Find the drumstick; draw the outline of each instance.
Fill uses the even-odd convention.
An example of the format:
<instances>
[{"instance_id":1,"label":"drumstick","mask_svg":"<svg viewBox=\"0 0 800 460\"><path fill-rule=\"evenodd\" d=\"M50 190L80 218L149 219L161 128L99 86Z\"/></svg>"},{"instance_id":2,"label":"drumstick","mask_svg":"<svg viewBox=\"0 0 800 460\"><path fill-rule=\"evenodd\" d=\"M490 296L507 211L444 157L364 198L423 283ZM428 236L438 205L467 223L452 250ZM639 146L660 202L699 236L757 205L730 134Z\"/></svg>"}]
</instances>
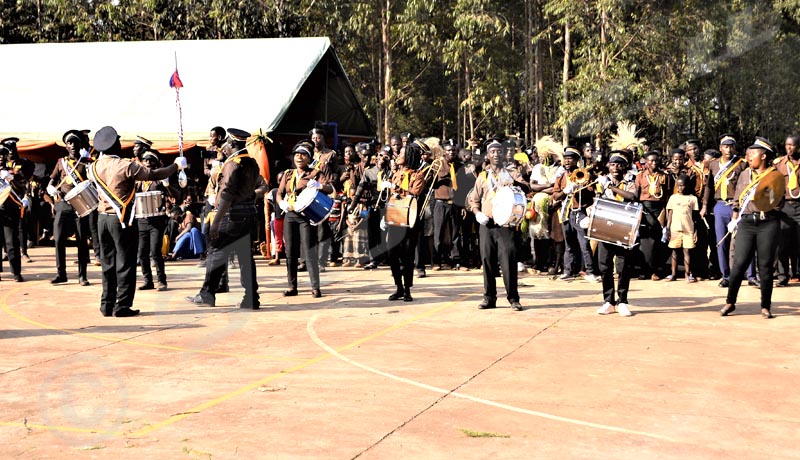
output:
<instances>
[{"instance_id":1,"label":"drumstick","mask_svg":"<svg viewBox=\"0 0 800 460\"><path fill-rule=\"evenodd\" d=\"M733 234L729 231L727 231L725 235L717 242L716 247L719 247L725 240L729 235L731 235Z\"/></svg>"}]
</instances>

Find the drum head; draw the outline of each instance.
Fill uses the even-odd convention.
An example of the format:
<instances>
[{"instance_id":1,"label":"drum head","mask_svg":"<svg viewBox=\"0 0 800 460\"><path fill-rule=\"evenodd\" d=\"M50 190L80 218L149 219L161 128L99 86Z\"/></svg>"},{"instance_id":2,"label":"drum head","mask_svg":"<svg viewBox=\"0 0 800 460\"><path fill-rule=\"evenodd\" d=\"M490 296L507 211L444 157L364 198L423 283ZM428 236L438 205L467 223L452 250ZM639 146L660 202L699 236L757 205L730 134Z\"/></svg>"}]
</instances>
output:
<instances>
[{"instance_id":1,"label":"drum head","mask_svg":"<svg viewBox=\"0 0 800 460\"><path fill-rule=\"evenodd\" d=\"M65 197L65 200L68 201L72 199L79 194L85 189L90 186L91 186L91 182L87 181L83 181L69 191Z\"/></svg>"},{"instance_id":2,"label":"drum head","mask_svg":"<svg viewBox=\"0 0 800 460\"><path fill-rule=\"evenodd\" d=\"M497 191L493 199L493 220L499 225L503 225L508 222L511 217L515 200L513 190L509 187L503 187Z\"/></svg>"},{"instance_id":3,"label":"drum head","mask_svg":"<svg viewBox=\"0 0 800 460\"><path fill-rule=\"evenodd\" d=\"M297 212L301 211L308 207L310 203L314 201L318 191L312 188L306 188L297 196L294 207Z\"/></svg>"}]
</instances>

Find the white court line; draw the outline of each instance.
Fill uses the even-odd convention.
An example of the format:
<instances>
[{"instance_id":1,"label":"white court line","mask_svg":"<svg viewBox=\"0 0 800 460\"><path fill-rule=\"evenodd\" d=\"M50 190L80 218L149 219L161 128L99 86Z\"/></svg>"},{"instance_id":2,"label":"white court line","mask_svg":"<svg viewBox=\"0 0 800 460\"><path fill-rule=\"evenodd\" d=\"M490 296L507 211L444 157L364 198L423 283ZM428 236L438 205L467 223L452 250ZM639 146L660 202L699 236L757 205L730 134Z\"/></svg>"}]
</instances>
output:
<instances>
[{"instance_id":1,"label":"white court line","mask_svg":"<svg viewBox=\"0 0 800 460\"><path fill-rule=\"evenodd\" d=\"M646 437L673 442L678 442L666 436L645 432L580 420L517 407L433 386L385 372L355 361L341 354L321 340L316 333L314 325L320 314L318 313L308 320L307 331L312 340L320 347L333 356L347 363L371 373L404 383L437 393L448 395L493 407L561 422L609 431Z\"/></svg>"}]
</instances>

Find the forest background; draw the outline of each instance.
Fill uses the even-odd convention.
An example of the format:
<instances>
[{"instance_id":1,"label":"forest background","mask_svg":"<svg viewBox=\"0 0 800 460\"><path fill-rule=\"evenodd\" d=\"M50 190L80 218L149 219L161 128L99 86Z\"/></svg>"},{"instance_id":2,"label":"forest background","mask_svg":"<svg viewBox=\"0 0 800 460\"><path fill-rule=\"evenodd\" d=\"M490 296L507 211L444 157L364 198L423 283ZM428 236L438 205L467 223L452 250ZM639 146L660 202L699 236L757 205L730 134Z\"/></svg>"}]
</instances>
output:
<instances>
[{"instance_id":1,"label":"forest background","mask_svg":"<svg viewBox=\"0 0 800 460\"><path fill-rule=\"evenodd\" d=\"M400 131L461 140L494 134L517 135L529 145L542 135L553 135L565 142L605 144L620 120L634 121L652 146L666 147L696 136L707 147L716 147L718 135L731 131L746 143L756 135L766 136L779 144L800 127L800 0L697 0L675 1L625 0L63 0L0 0L0 44L93 41L178 40L321 36L329 37L381 141ZM255 55L250 62L227 62L224 56L208 56L208 71L280 72L280 63L263 63ZM0 63L3 72L24 72L24 63ZM90 56L75 69L92 74ZM130 73L147 63L131 63Z\"/></svg>"}]
</instances>

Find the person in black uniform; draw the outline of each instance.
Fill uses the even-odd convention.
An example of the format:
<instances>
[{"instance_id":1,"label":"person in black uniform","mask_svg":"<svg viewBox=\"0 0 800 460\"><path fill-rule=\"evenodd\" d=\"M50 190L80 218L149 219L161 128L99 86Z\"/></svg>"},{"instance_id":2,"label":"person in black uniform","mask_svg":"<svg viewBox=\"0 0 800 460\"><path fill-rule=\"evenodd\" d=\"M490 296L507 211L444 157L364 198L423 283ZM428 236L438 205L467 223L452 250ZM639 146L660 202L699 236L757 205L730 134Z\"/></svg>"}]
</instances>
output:
<instances>
[{"instance_id":1,"label":"person in black uniform","mask_svg":"<svg viewBox=\"0 0 800 460\"><path fill-rule=\"evenodd\" d=\"M127 153L122 150L117 132L113 127L107 126L100 129L94 137L94 146L96 150L104 153L91 165L89 175L97 188L99 197L98 214L98 229L101 248L101 260L103 276L103 288L100 311L105 316L126 317L139 315L139 310L132 309L135 292L138 233L135 217L135 203L134 198L136 181L149 181L165 179L180 169L185 169L187 165L185 157L178 157L173 165L163 168L153 170L127 157L120 157Z\"/></svg>"},{"instance_id":2,"label":"person in black uniform","mask_svg":"<svg viewBox=\"0 0 800 460\"><path fill-rule=\"evenodd\" d=\"M390 149L386 147L373 156L369 148L367 152L367 163L370 167L365 169L348 210L348 214L352 214L357 204L361 202L368 208L367 225L367 232L370 261L363 268L367 270L375 269L382 263L386 256L385 237L380 227L380 223L385 213L385 203L388 197L389 190L383 191L382 184L391 177L390 164Z\"/></svg>"},{"instance_id":3,"label":"person in black uniform","mask_svg":"<svg viewBox=\"0 0 800 460\"><path fill-rule=\"evenodd\" d=\"M256 310L260 308L255 261L252 254L253 242L253 235L251 231L257 222L256 191L259 181L259 168L256 160L249 156L246 149L246 142L251 133L230 127L227 140L222 148L227 158L223 164L215 204L217 211L210 225L208 251L205 280L199 293L192 297L186 297L187 301L199 306L215 306L215 296L231 252L235 252L239 264L241 284L245 291L243 299L237 304L239 308ZM266 192L266 184L263 184L261 195Z\"/></svg>"},{"instance_id":4,"label":"person in black uniform","mask_svg":"<svg viewBox=\"0 0 800 460\"><path fill-rule=\"evenodd\" d=\"M767 139L756 137L755 143L747 149L746 158L749 168L741 173L738 178L735 195L736 202L734 206L732 221L728 224L728 230L734 234L735 244L733 265L725 305L720 311L721 316L726 316L735 311L739 288L745 276L746 269L757 253L757 260L761 294L761 316L766 319L772 318L771 307L771 299L773 288L773 272L780 233L780 209L786 184L784 176L771 164L778 150ZM754 193L762 180L767 184L774 183L770 191L781 198L779 203L769 209L757 207L759 197Z\"/></svg>"},{"instance_id":5,"label":"person in black uniform","mask_svg":"<svg viewBox=\"0 0 800 460\"><path fill-rule=\"evenodd\" d=\"M151 290L156 288L153 282L151 259L156 263L157 285L158 292L167 290L167 280L162 252L163 246L163 238L168 221L165 204L167 196L176 196L168 185L169 181L145 181L137 182L136 192L161 192L158 208L156 210L157 215L137 218L137 223L139 235L139 257L144 283L139 286L138 290ZM151 149L141 153L142 163L150 169L158 169L162 164L157 151Z\"/></svg>"},{"instance_id":6,"label":"person in black uniform","mask_svg":"<svg viewBox=\"0 0 800 460\"><path fill-rule=\"evenodd\" d=\"M319 272L320 273L318 241L318 230L313 226L300 214L294 208L297 197L307 188L319 189L324 193L328 194L333 192L333 186L328 183L328 176L319 168L312 168L311 164L314 147L314 143L307 141L302 141L293 147L295 169L285 173L279 185L277 194L278 206L285 212L284 227L284 234L287 269L288 289L284 291L283 296L296 296L297 292L299 256L304 258L312 287L312 297L317 298L321 297ZM328 225L325 221L320 225Z\"/></svg>"},{"instance_id":7,"label":"person in black uniform","mask_svg":"<svg viewBox=\"0 0 800 460\"><path fill-rule=\"evenodd\" d=\"M75 130L69 130L61 137L66 147L68 155L58 160L51 174L47 192L56 202L54 207L55 213L53 224L57 274L51 281L53 285L67 282L66 261L66 240L71 235L75 234L78 257L78 269L79 285L88 286L87 268L89 261L90 215L86 215L82 217L78 216L73 206L63 198L80 183L88 180L87 170L89 161L87 150L80 150L83 144L81 131ZM85 152L86 157L82 156L80 152Z\"/></svg>"},{"instance_id":8,"label":"person in black uniform","mask_svg":"<svg viewBox=\"0 0 800 460\"><path fill-rule=\"evenodd\" d=\"M497 295L496 282L496 274L498 262L501 270L508 300L513 311L522 311L518 289L518 275L514 235L515 227L497 225L493 218L494 196L499 189L506 186L516 186L526 193L531 189L518 170L507 170L505 156L502 152L502 144L494 139L486 148L489 165L477 178L473 190L469 195L467 201L470 212L474 214L479 227L479 243L482 262L484 283L483 301L478 305L479 309L495 308Z\"/></svg>"},{"instance_id":9,"label":"person in black uniform","mask_svg":"<svg viewBox=\"0 0 800 460\"><path fill-rule=\"evenodd\" d=\"M6 155L5 169L0 172L0 180L5 180L10 187L9 195L0 206L0 226L2 227L3 239L5 243L5 250L11 269L12 275L15 281L24 282L21 272L21 223L27 206L26 195L28 183L33 174L35 166L30 160L19 158L16 143L20 140L15 137L0 140L0 148ZM0 272L2 272L2 261L0 261Z\"/></svg>"}]
</instances>

